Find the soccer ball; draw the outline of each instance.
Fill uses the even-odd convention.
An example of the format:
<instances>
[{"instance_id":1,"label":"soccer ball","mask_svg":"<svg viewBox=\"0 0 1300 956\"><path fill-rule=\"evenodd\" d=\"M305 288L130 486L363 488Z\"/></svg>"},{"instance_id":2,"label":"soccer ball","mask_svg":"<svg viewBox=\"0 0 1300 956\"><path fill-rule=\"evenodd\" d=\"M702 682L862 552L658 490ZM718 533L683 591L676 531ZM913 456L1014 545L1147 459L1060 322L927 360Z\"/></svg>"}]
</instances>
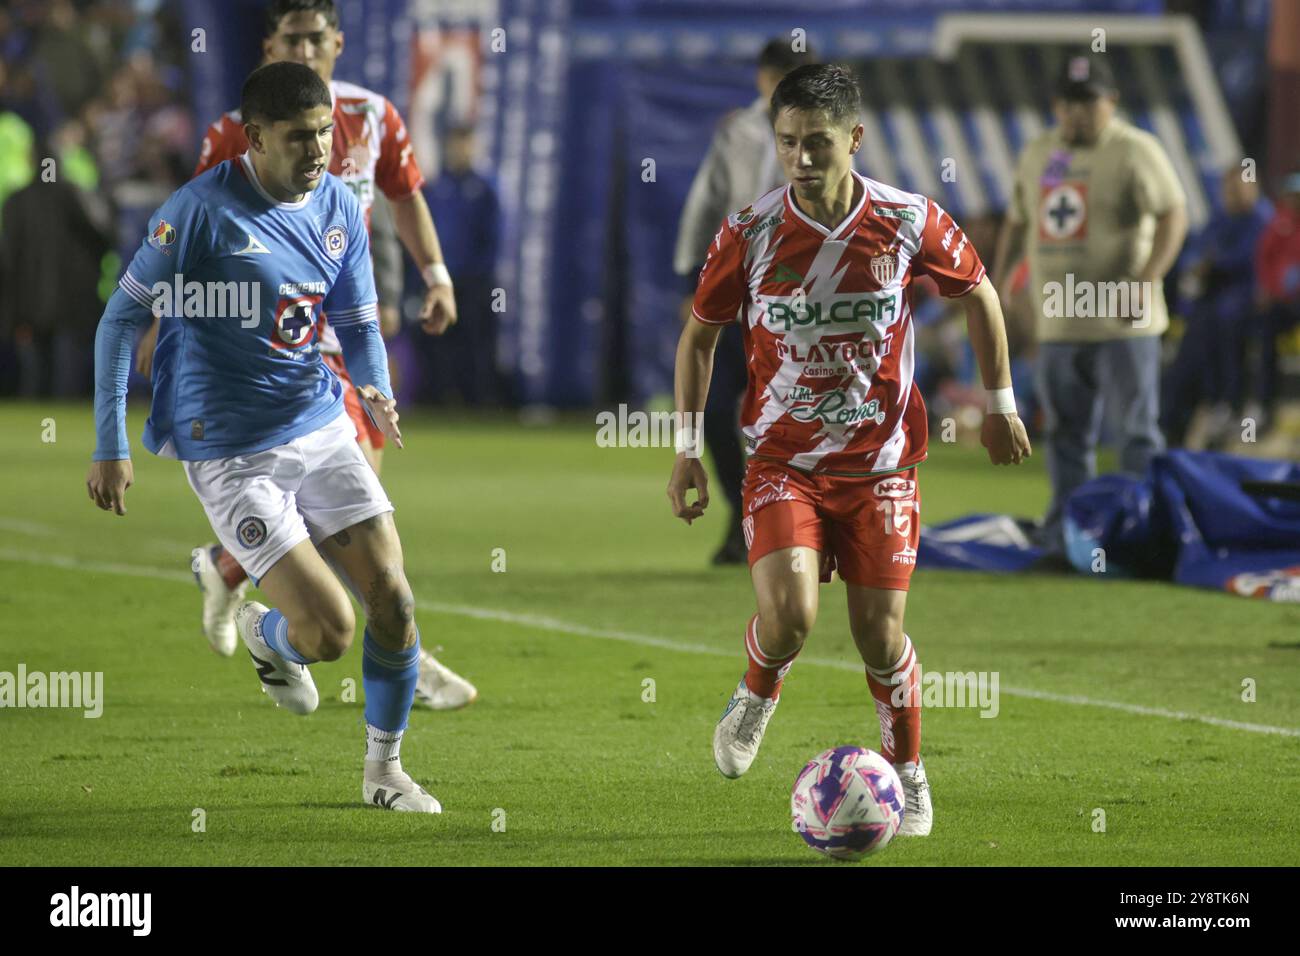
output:
<instances>
[{"instance_id":1,"label":"soccer ball","mask_svg":"<svg viewBox=\"0 0 1300 956\"><path fill-rule=\"evenodd\" d=\"M793 828L811 848L839 860L858 860L887 846L899 829L904 813L904 800L901 782L894 768L877 752L854 746L840 746L823 752L811 760L799 774L794 784L791 801Z\"/></svg>"}]
</instances>

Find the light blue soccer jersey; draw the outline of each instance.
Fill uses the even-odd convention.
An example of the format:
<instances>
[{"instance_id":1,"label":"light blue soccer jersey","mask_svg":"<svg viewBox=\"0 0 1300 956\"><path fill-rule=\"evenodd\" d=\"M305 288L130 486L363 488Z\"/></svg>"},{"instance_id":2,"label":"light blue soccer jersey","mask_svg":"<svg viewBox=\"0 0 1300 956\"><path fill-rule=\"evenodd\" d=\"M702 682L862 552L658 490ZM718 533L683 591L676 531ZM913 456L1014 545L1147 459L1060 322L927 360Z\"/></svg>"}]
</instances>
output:
<instances>
[{"instance_id":1,"label":"light blue soccer jersey","mask_svg":"<svg viewBox=\"0 0 1300 956\"><path fill-rule=\"evenodd\" d=\"M299 203L280 203L263 190L247 154L202 174L177 190L150 219L149 232L118 284L101 321L96 344L96 460L127 458L124 392L135 330L162 315L153 363L153 398L143 442L154 453L183 460L204 460L250 454L280 445L328 424L343 411L342 383L321 360L318 344L322 312L338 332L348 370L357 385L371 384L391 396L378 322L368 236L359 202L341 180L330 174Z\"/></svg>"}]
</instances>

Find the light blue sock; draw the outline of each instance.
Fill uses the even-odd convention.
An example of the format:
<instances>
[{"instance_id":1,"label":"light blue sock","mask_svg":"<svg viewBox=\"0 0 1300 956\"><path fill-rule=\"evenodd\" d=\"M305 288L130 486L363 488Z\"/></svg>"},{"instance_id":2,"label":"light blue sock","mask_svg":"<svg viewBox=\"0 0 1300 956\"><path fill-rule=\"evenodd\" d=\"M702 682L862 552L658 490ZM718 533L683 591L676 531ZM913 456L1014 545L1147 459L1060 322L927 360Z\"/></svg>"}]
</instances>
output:
<instances>
[{"instance_id":1,"label":"light blue sock","mask_svg":"<svg viewBox=\"0 0 1300 956\"><path fill-rule=\"evenodd\" d=\"M288 640L288 621L278 609L272 609L263 615L259 623L259 628L261 635L268 646L283 658L292 662L305 665L315 663L315 659L308 658L291 645Z\"/></svg>"},{"instance_id":2,"label":"light blue sock","mask_svg":"<svg viewBox=\"0 0 1300 956\"><path fill-rule=\"evenodd\" d=\"M367 626L363 639L363 685L365 696L364 714L366 723L383 731L396 732L406 729L418 679L420 646L418 632L415 643L407 650L393 651L383 648L371 635Z\"/></svg>"}]
</instances>

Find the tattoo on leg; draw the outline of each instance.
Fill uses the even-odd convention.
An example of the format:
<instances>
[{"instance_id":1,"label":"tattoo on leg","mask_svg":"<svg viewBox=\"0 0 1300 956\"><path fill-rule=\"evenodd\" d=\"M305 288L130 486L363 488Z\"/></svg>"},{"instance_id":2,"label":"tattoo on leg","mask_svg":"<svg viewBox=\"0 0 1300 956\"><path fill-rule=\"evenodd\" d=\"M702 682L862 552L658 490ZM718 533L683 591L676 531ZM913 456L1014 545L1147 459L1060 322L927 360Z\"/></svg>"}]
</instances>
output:
<instances>
[{"instance_id":1,"label":"tattoo on leg","mask_svg":"<svg viewBox=\"0 0 1300 956\"><path fill-rule=\"evenodd\" d=\"M412 633L412 625L414 618L414 598L398 567L382 568L366 590L364 603L368 623L374 635L383 642L406 646L408 634Z\"/></svg>"},{"instance_id":2,"label":"tattoo on leg","mask_svg":"<svg viewBox=\"0 0 1300 956\"><path fill-rule=\"evenodd\" d=\"M342 547L349 545L351 541L351 537L347 530L343 530L332 536L335 543Z\"/></svg>"}]
</instances>

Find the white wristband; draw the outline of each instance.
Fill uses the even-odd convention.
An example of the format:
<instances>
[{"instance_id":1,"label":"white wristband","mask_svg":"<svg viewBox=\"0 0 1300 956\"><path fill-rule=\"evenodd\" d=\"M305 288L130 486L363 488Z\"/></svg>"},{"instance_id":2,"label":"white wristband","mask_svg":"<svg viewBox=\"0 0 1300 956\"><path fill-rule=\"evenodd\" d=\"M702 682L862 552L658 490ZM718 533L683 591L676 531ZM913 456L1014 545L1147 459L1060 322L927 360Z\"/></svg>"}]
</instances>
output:
<instances>
[{"instance_id":1,"label":"white wristband","mask_svg":"<svg viewBox=\"0 0 1300 956\"><path fill-rule=\"evenodd\" d=\"M700 458L699 437L699 431L693 427L676 428L674 439L674 446L677 454L684 454L689 458Z\"/></svg>"},{"instance_id":2,"label":"white wristband","mask_svg":"<svg viewBox=\"0 0 1300 956\"><path fill-rule=\"evenodd\" d=\"M1015 414L1017 410L1014 395L1014 391L1011 387L996 389L987 389L987 406L986 410L988 414Z\"/></svg>"},{"instance_id":3,"label":"white wristband","mask_svg":"<svg viewBox=\"0 0 1300 956\"><path fill-rule=\"evenodd\" d=\"M442 286L451 286L452 282L450 274L444 262L438 262L426 266L422 269L421 274L427 287Z\"/></svg>"}]
</instances>

